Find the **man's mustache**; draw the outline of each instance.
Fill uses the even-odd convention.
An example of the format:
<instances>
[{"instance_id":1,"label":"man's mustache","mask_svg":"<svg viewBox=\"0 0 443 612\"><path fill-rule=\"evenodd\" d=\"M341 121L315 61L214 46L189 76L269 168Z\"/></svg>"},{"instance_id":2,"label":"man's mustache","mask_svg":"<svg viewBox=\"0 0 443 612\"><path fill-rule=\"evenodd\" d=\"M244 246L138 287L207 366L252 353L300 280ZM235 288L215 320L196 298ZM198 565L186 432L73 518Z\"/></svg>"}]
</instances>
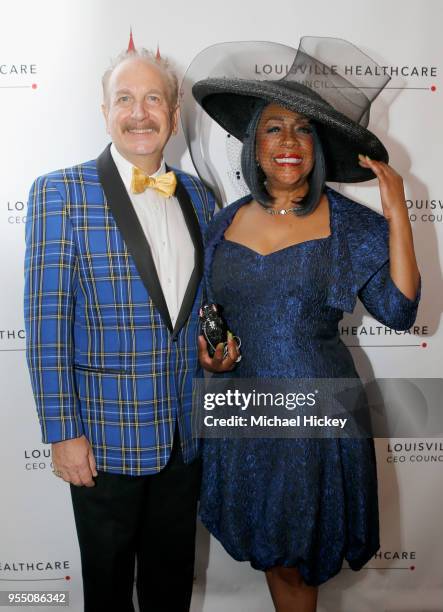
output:
<instances>
[{"instance_id":1,"label":"man's mustache","mask_svg":"<svg viewBox=\"0 0 443 612\"><path fill-rule=\"evenodd\" d=\"M130 123L124 125L124 130L128 131L133 130L140 130L151 129L158 133L160 129L159 125L156 123L152 121L148 122L142 124Z\"/></svg>"}]
</instances>

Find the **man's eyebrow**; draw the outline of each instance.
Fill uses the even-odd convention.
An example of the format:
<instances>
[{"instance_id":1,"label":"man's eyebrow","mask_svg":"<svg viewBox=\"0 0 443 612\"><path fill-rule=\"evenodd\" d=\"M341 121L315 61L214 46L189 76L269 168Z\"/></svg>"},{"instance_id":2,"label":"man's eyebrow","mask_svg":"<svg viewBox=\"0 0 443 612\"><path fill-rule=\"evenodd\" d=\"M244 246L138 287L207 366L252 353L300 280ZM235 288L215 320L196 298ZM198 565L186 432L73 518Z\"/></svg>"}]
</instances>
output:
<instances>
[{"instance_id":1,"label":"man's eyebrow","mask_svg":"<svg viewBox=\"0 0 443 612\"><path fill-rule=\"evenodd\" d=\"M129 89L125 88L123 88L116 90L114 93L114 95L117 95L125 93L131 93Z\"/></svg>"},{"instance_id":2,"label":"man's eyebrow","mask_svg":"<svg viewBox=\"0 0 443 612\"><path fill-rule=\"evenodd\" d=\"M114 92L114 95L129 94L133 95L132 94L131 90L127 88L120 88ZM154 93L160 95L164 95L164 92L156 88L152 88L147 91L147 94L151 94Z\"/></svg>"}]
</instances>

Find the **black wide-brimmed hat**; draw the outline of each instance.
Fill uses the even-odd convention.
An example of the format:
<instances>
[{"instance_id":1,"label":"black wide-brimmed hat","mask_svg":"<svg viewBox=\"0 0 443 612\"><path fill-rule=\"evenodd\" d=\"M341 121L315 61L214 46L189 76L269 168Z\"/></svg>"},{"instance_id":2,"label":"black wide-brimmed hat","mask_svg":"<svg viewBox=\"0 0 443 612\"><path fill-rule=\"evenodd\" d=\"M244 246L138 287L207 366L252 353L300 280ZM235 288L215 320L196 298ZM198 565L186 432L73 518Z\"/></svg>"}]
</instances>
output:
<instances>
[{"instance_id":1,"label":"black wide-brimmed hat","mask_svg":"<svg viewBox=\"0 0 443 612\"><path fill-rule=\"evenodd\" d=\"M314 47L321 41L323 54L325 54L325 43L336 55L338 50L349 58L349 63L342 59L342 65L349 66L358 59L360 67L364 58L365 65L371 64L372 74L377 74L374 61L349 42L336 39L321 39L314 37L305 37L300 43L295 60L285 77L277 80L255 80L236 78L209 78L196 82L191 89L195 99L211 117L228 132L243 142L250 121L258 102L273 103L306 116L315 123L324 152L326 163L326 180L340 182L360 182L374 178L372 171L358 165L358 155L362 154L376 160L388 162L388 153L380 140L367 128L371 103L388 81L390 77L384 76L377 86L366 87L363 81L353 82L338 71L337 64L326 63L313 56Z\"/></svg>"}]
</instances>

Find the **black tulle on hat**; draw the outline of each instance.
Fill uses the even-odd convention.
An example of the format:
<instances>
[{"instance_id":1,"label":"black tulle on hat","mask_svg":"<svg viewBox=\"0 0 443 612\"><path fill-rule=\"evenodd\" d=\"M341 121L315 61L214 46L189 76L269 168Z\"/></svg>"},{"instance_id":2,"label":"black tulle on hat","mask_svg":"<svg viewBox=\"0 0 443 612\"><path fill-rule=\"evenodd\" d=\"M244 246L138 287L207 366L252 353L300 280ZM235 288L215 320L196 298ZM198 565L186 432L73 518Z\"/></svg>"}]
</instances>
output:
<instances>
[{"instance_id":1,"label":"black tulle on hat","mask_svg":"<svg viewBox=\"0 0 443 612\"><path fill-rule=\"evenodd\" d=\"M259 100L275 104L304 115L315 122L325 155L327 173L326 180L341 182L359 182L375 178L371 170L358 166L358 154L363 154L380 161L388 162L388 153L379 139L367 128L371 103L389 81L389 77L376 69L378 64L349 42L340 39L304 37L301 41L294 61L286 76L277 80L256 80L236 78L209 78L200 80L193 85L192 90L195 99L213 119L227 131L240 140L244 138L248 124ZM359 70L350 70L356 66L361 66ZM362 72L371 75L361 77Z\"/></svg>"}]
</instances>

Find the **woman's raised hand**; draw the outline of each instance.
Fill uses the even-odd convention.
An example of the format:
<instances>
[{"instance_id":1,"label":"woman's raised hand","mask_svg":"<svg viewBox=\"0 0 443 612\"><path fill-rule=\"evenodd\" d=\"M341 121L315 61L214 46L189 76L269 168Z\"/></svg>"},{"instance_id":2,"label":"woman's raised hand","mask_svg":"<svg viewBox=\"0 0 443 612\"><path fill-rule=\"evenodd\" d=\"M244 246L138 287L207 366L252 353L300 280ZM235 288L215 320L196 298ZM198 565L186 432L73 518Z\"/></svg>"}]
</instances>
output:
<instances>
[{"instance_id":1,"label":"woman's raised hand","mask_svg":"<svg viewBox=\"0 0 443 612\"><path fill-rule=\"evenodd\" d=\"M388 221L396 220L409 223L408 213L405 201L405 195L403 181L402 177L388 164L378 161L373 160L367 156L359 155L359 165L363 167L371 169L378 179L383 213L385 217Z\"/></svg>"}]
</instances>

